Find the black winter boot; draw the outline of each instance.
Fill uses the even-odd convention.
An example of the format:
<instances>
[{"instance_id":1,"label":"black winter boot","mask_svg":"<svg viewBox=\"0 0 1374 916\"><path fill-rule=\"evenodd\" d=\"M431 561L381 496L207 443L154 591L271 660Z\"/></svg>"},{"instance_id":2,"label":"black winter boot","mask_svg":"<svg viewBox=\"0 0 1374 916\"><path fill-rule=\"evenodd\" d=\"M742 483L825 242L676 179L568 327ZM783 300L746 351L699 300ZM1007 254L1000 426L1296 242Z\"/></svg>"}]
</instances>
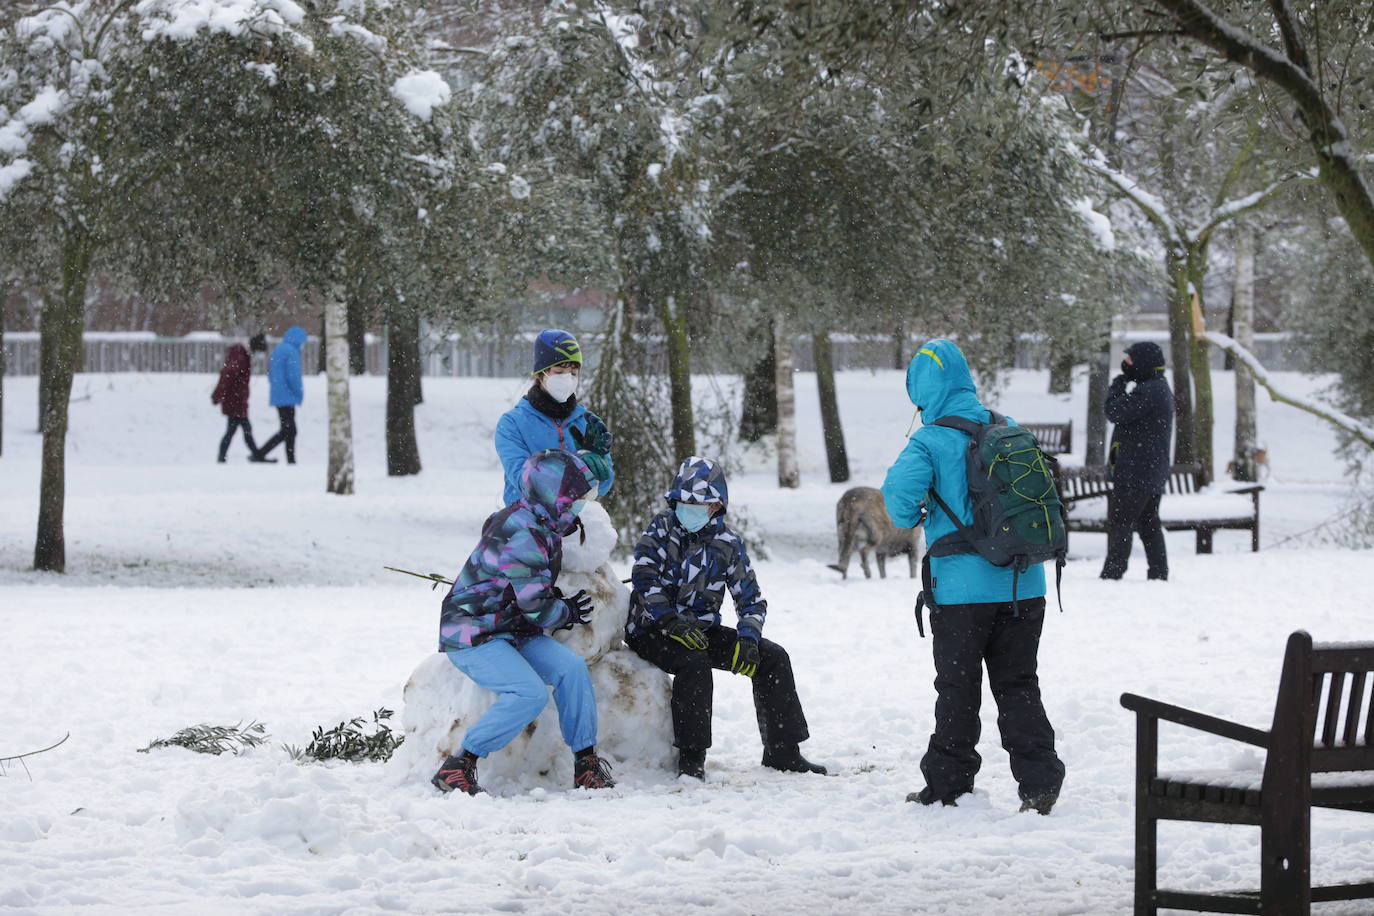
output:
<instances>
[{"instance_id":1,"label":"black winter boot","mask_svg":"<svg viewBox=\"0 0 1374 916\"><path fill-rule=\"evenodd\" d=\"M765 748L761 765L782 771L825 775L827 771L825 767L810 761L803 757L796 743L784 745L771 745Z\"/></svg>"},{"instance_id":2,"label":"black winter boot","mask_svg":"<svg viewBox=\"0 0 1374 916\"><path fill-rule=\"evenodd\" d=\"M613 788L615 783L611 776L609 764L595 753L594 748L588 748L575 753L574 787L592 789Z\"/></svg>"},{"instance_id":3,"label":"black winter boot","mask_svg":"<svg viewBox=\"0 0 1374 916\"><path fill-rule=\"evenodd\" d=\"M928 786L919 792L909 793L906 797L906 802L913 802L928 806L939 802L944 806L957 806L957 798L962 795L968 794L970 790L951 793L942 797L937 794Z\"/></svg>"},{"instance_id":4,"label":"black winter boot","mask_svg":"<svg viewBox=\"0 0 1374 916\"><path fill-rule=\"evenodd\" d=\"M705 762L706 752L702 750L679 749L678 764L678 774L700 780L705 780Z\"/></svg>"},{"instance_id":5,"label":"black winter boot","mask_svg":"<svg viewBox=\"0 0 1374 916\"><path fill-rule=\"evenodd\" d=\"M458 790L470 795L475 795L485 791L477 784L476 768L477 756L465 750L461 756L450 756L431 779L431 783L442 792L449 793Z\"/></svg>"},{"instance_id":6,"label":"black winter boot","mask_svg":"<svg viewBox=\"0 0 1374 916\"><path fill-rule=\"evenodd\" d=\"M1033 810L1042 815L1049 815L1054 805L1057 801L1057 793L1047 792L1028 797L1023 799L1019 811L1024 812Z\"/></svg>"}]
</instances>

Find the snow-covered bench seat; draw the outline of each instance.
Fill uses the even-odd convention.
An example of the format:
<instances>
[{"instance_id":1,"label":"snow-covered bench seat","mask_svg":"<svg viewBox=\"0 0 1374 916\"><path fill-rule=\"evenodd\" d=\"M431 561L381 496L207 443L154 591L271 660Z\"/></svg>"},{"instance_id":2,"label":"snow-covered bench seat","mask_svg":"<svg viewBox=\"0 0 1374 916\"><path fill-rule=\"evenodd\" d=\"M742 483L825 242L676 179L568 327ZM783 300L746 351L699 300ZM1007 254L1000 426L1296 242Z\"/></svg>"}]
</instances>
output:
<instances>
[{"instance_id":1,"label":"snow-covered bench seat","mask_svg":"<svg viewBox=\"0 0 1374 916\"><path fill-rule=\"evenodd\" d=\"M1214 531L1222 529L1247 530L1251 532L1251 551L1259 550L1259 494L1264 488L1261 484L1228 489L1218 485L1200 486L1200 464L1182 464L1171 467L1166 493L1160 505L1161 520L1165 529L1170 531L1191 530L1196 533L1196 553L1212 553ZM1107 532L1107 500L1112 489L1105 467L1072 466L1060 468L1057 480L1061 499L1067 509L1069 531Z\"/></svg>"},{"instance_id":2,"label":"snow-covered bench seat","mask_svg":"<svg viewBox=\"0 0 1374 916\"><path fill-rule=\"evenodd\" d=\"M1312 806L1374 813L1374 695L1374 642L1314 644L1307 633L1299 630L1289 637L1270 731L1265 731L1126 692L1120 704L1136 713L1135 838L1135 914L1155 914L1159 908L1262 914L1309 914L1311 902L1374 898L1374 881L1314 887L1310 883L1310 827ZM1207 894L1157 888L1157 826L1160 819L1250 825L1261 827L1261 889ZM1266 751L1262 770L1200 770L1160 772L1158 757L1158 731L1161 720L1256 746Z\"/></svg>"},{"instance_id":3,"label":"snow-covered bench seat","mask_svg":"<svg viewBox=\"0 0 1374 916\"><path fill-rule=\"evenodd\" d=\"M1017 423L1022 427L1027 429L1035 435L1042 451L1048 454L1067 454L1072 452L1072 432L1073 424L1071 420L1062 422L1033 422Z\"/></svg>"}]
</instances>

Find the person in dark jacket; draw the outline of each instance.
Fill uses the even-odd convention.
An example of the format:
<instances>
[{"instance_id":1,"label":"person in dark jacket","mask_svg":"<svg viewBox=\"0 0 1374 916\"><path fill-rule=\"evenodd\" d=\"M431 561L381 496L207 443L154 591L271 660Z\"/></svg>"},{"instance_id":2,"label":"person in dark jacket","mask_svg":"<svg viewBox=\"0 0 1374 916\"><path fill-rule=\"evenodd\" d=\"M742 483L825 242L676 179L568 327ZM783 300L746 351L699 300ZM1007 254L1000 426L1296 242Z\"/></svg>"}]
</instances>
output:
<instances>
[{"instance_id":1,"label":"person in dark jacket","mask_svg":"<svg viewBox=\"0 0 1374 916\"><path fill-rule=\"evenodd\" d=\"M1055 750L1055 734L1044 708L1038 676L1038 650L1044 618L1045 575L1039 563L1015 576L1013 568L997 568L975 552L929 559L934 603L931 614L932 647L936 677L935 727L920 765L927 786L906 796L910 803L955 805L958 797L971 792L982 761L977 749L981 728L982 673L985 665L990 689L998 708L997 723L1022 802L1021 810L1049 814L1058 797L1066 770ZM934 423L944 417L959 417L981 424L990 422L990 413L978 398L968 365L960 349L950 340L935 339L922 346L907 369L907 392L923 421L888 472L881 490L892 522L900 528L922 524L922 508L932 490L960 517L957 524L970 525L973 517L966 465L969 434ZM956 522L934 504L925 523L929 544L956 530Z\"/></svg>"},{"instance_id":2,"label":"person in dark jacket","mask_svg":"<svg viewBox=\"0 0 1374 916\"><path fill-rule=\"evenodd\" d=\"M525 460L539 449L554 448L575 451L592 470L598 481L598 496L605 496L614 482L614 469L611 457L611 435L604 422L577 401L576 391L583 361L581 348L571 333L558 329L546 329L537 336L534 347L533 383L522 399L499 419L495 433L495 447L504 472L503 503L510 504L519 499L519 476Z\"/></svg>"},{"instance_id":3,"label":"person in dark jacket","mask_svg":"<svg viewBox=\"0 0 1374 916\"><path fill-rule=\"evenodd\" d=\"M1169 576L1166 545L1158 510L1169 477L1174 408L1173 394L1165 376L1165 359L1160 345L1147 341L1129 346L1121 365L1122 371L1111 383L1105 404L1105 415L1114 425L1108 461L1113 487L1108 508L1108 553L1101 572L1102 579L1121 579L1126 571L1131 550L1133 532L1140 534L1147 560L1147 578L1165 580Z\"/></svg>"},{"instance_id":4,"label":"person in dark jacket","mask_svg":"<svg viewBox=\"0 0 1374 916\"><path fill-rule=\"evenodd\" d=\"M270 404L278 410L280 428L262 447L261 454L266 457L278 444L285 443L287 464L295 464L295 446L297 430L295 419L295 409L303 402L303 386L301 362L301 350L308 337L307 333L301 326L293 326L285 332L281 341L272 351L269 364Z\"/></svg>"},{"instance_id":5,"label":"person in dark jacket","mask_svg":"<svg viewBox=\"0 0 1374 916\"><path fill-rule=\"evenodd\" d=\"M476 760L504 747L540 714L548 699L547 685L552 686L563 738L574 751L574 786L580 788L613 788L608 765L594 752L598 723L592 683L584 658L543 631L590 623L593 603L583 590L566 597L556 586L562 563L562 538L577 527L578 516L595 479L584 462L569 452L551 449L534 453L522 466L520 499L487 518L479 541L441 605L439 651L477 684L496 693L496 701L464 734L461 753L449 757L430 780L440 791L478 794Z\"/></svg>"},{"instance_id":6,"label":"person in dark jacket","mask_svg":"<svg viewBox=\"0 0 1374 916\"><path fill-rule=\"evenodd\" d=\"M652 520L635 546L627 643L640 656L673 676L671 706L679 774L704 780L706 751L712 744L713 668L751 677L756 715L763 746L762 765L778 770L824 774L827 769L802 757L798 745L810 737L787 652L779 645L761 637L767 609L742 540L725 522L729 491L723 472L712 459L691 456L682 463L672 487L664 495L669 506ZM733 599L738 619L737 629L722 625L720 609L727 590Z\"/></svg>"},{"instance_id":7,"label":"person in dark jacket","mask_svg":"<svg viewBox=\"0 0 1374 916\"><path fill-rule=\"evenodd\" d=\"M261 456L255 443L248 415L248 406L251 372L251 353L240 344L235 344L227 349L224 362L217 385L211 396L211 403L220 405L222 413L227 419L226 431L220 442L217 459L220 464L226 461L228 449L238 429L242 428L244 441L250 452L249 460L255 462L272 461ZM265 338L261 333L250 338L249 345L252 352L264 352L266 348Z\"/></svg>"}]
</instances>

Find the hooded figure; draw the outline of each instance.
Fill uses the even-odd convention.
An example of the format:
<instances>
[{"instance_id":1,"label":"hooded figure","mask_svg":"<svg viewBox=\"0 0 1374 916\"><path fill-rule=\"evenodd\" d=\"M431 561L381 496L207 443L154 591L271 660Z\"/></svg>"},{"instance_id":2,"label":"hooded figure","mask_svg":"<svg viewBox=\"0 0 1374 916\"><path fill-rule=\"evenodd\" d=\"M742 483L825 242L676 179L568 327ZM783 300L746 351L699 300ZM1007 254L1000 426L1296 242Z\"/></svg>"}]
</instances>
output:
<instances>
[{"instance_id":1,"label":"hooded figure","mask_svg":"<svg viewBox=\"0 0 1374 916\"><path fill-rule=\"evenodd\" d=\"M920 765L927 787L906 797L909 802L955 804L958 797L971 792L982 760L976 749L981 729L979 714L984 666L998 711L998 725L1025 810L1048 814L1057 800L1065 770L1054 749L1054 733L1043 708L1038 679L1038 646L1043 623L1045 583L1042 565L1032 565L1015 580L1013 568L998 568L976 553L930 558L935 607L931 614L932 645L936 674L935 728ZM979 401L965 357L953 342L939 338L923 344L907 369L906 388L923 421L888 472L882 490L889 515L898 528L922 524L922 507L933 490L966 526L973 518L966 467L969 434L933 423L943 417L960 417L983 425L991 421L988 409ZM926 518L928 544L958 528L937 505Z\"/></svg>"},{"instance_id":2,"label":"hooded figure","mask_svg":"<svg viewBox=\"0 0 1374 916\"><path fill-rule=\"evenodd\" d=\"M719 465L709 458L689 457L682 464L665 497L667 508L654 517L635 546L627 642L637 654L673 676L672 705L675 744L679 749L679 774L704 779L706 752L712 742L713 668L752 677L754 702L763 746L762 765L786 771L824 773L826 769L803 758L797 745L810 736L786 650L761 636L767 611L743 541L725 522L729 499L727 482ZM737 629L723 625L721 609L727 591L735 603Z\"/></svg>"},{"instance_id":3,"label":"hooded figure","mask_svg":"<svg viewBox=\"0 0 1374 916\"><path fill-rule=\"evenodd\" d=\"M590 623L592 606L584 590L567 597L555 586L562 564L562 538L578 526L577 515L596 480L585 463L572 453L546 449L534 454L522 465L520 498L486 520L480 539L441 605L439 650L476 683L496 693L498 699L464 735L461 753L448 758L430 782L442 791L477 794L476 760L504 747L542 711L552 685L564 741L574 750L574 786L584 788L613 787L608 766L595 753L597 717L591 680L583 657L545 634L544 630Z\"/></svg>"},{"instance_id":4,"label":"hooded figure","mask_svg":"<svg viewBox=\"0 0 1374 916\"><path fill-rule=\"evenodd\" d=\"M308 337L306 331L299 326L292 326L285 333L281 341L272 351L269 363L270 404L278 410L280 428L261 448L259 455L265 457L279 444L284 443L288 464L295 464L295 445L297 430L295 419L295 408L303 402L303 387L301 361L301 350Z\"/></svg>"},{"instance_id":5,"label":"hooded figure","mask_svg":"<svg viewBox=\"0 0 1374 916\"><path fill-rule=\"evenodd\" d=\"M242 427L244 440L250 452L250 461L259 462L266 460L261 455L255 443L248 415L251 371L251 358L249 350L239 343L228 347L217 385L211 396L212 403L220 405L222 413L227 419L227 427L219 446L217 462L224 463L235 432ZM250 347L254 353L265 351L265 339L259 334L250 338Z\"/></svg>"},{"instance_id":6,"label":"hooded figure","mask_svg":"<svg viewBox=\"0 0 1374 916\"><path fill-rule=\"evenodd\" d=\"M1108 461L1113 486L1108 507L1108 551L1100 577L1115 580L1126 574L1134 532L1139 534L1147 556L1147 578L1165 580L1168 576L1167 549L1158 510L1170 473L1170 454L1175 406L1172 391L1165 377L1166 366L1161 346L1145 340L1129 347L1121 364L1122 374L1112 380L1104 406L1105 416L1114 424Z\"/></svg>"}]
</instances>

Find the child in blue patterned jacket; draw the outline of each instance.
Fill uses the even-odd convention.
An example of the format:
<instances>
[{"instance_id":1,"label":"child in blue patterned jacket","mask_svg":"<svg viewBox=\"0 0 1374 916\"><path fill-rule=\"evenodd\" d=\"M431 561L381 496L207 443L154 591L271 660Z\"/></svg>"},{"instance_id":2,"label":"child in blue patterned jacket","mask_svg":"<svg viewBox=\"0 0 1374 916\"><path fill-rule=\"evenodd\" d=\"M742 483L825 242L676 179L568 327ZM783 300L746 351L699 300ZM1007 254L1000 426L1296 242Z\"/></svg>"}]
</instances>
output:
<instances>
[{"instance_id":1,"label":"child in blue patterned jacket","mask_svg":"<svg viewBox=\"0 0 1374 916\"><path fill-rule=\"evenodd\" d=\"M767 609L742 540L725 522L729 491L722 471L712 459L692 456L683 462L671 489L664 495L669 506L652 520L635 547L627 642L637 654L673 676L671 705L679 774L704 780L705 753L711 744L713 668L751 677L765 766L792 772L826 773L826 769L803 758L798 745L810 736L786 650L761 636ZM732 595L738 619L737 629L722 625L720 609L727 591Z\"/></svg>"},{"instance_id":2,"label":"child in blue patterned jacket","mask_svg":"<svg viewBox=\"0 0 1374 916\"><path fill-rule=\"evenodd\" d=\"M564 451L549 448L529 456L520 475L521 498L486 519L480 541L462 569L441 607L439 651L478 685L497 693L497 700L463 737L461 754L450 756L430 781L442 791L477 794L476 760L504 747L543 710L548 698L547 685L553 686L563 738L575 752L574 787L612 788L608 765L596 755L597 715L592 685L584 659L543 631L591 622L592 603L584 591L564 597L556 585L562 562L562 538L576 528L580 511L596 479L581 458Z\"/></svg>"}]
</instances>

